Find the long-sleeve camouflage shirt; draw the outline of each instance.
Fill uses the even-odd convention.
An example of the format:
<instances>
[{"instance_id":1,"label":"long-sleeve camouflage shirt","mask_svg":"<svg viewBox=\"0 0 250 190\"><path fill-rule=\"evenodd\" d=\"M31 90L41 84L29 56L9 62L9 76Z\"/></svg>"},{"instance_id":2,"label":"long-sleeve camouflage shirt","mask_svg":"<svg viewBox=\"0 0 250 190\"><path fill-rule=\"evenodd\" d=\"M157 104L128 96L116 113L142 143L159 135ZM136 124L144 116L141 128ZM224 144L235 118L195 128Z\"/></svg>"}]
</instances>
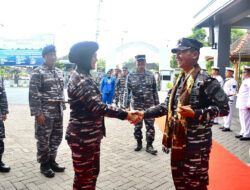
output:
<instances>
[{"instance_id":1,"label":"long-sleeve camouflage shirt","mask_svg":"<svg viewBox=\"0 0 250 190\"><path fill-rule=\"evenodd\" d=\"M115 91L119 92L117 93L119 94L123 94L124 93L125 85L127 77L127 74L126 76L122 75L120 75L116 80L116 87Z\"/></svg>"},{"instance_id":2,"label":"long-sleeve camouflage shirt","mask_svg":"<svg viewBox=\"0 0 250 190\"><path fill-rule=\"evenodd\" d=\"M71 76L70 81L68 85L68 94L71 112L70 117L69 123L66 134L66 139L72 142L81 142L86 144L94 142L102 139L105 134L104 116L122 119L123 121L127 116L127 112L119 108L108 105L103 103L101 93L96 83L91 76L91 75L79 69L77 69Z\"/></svg>"},{"instance_id":3,"label":"long-sleeve camouflage shirt","mask_svg":"<svg viewBox=\"0 0 250 190\"><path fill-rule=\"evenodd\" d=\"M65 106L64 99L64 83L63 72L59 69L54 67L50 67L45 64L42 64L42 65L35 69L34 70L31 76L29 88L29 104L30 108L31 116L38 116L42 114L46 116L47 117L51 117L53 118L62 116L63 112L62 110L66 108Z\"/></svg>"},{"instance_id":4,"label":"long-sleeve camouflage shirt","mask_svg":"<svg viewBox=\"0 0 250 190\"><path fill-rule=\"evenodd\" d=\"M9 113L8 110L8 105L7 98L4 85L4 82L1 76L0 77L0 110L1 108L0 116L0 120L2 120L2 115L5 115Z\"/></svg>"},{"instance_id":5,"label":"long-sleeve camouflage shirt","mask_svg":"<svg viewBox=\"0 0 250 190\"><path fill-rule=\"evenodd\" d=\"M159 100L155 78L152 72L145 70L145 72L144 73L140 73L136 70L128 75L125 86L124 93L124 105L126 108L129 107L130 103L130 97L131 99L130 93L132 93L132 102L131 102L134 109L145 109L150 107L154 105L158 105L159 104Z\"/></svg>"},{"instance_id":6,"label":"long-sleeve camouflage shirt","mask_svg":"<svg viewBox=\"0 0 250 190\"><path fill-rule=\"evenodd\" d=\"M205 72L200 72L197 77L194 83L189 100L189 104L195 112L195 118L187 118L188 125L187 132L187 151L190 153L194 153L204 151L210 151L212 140L212 136L211 127L213 123L213 119L218 116L223 116L228 115L229 111L228 99L222 88L217 80L212 78ZM171 90L170 90L166 99L165 102L158 105L154 107L147 109L144 114L144 118L151 118L160 117L164 115L168 115L168 107ZM177 107L177 101L174 101L172 109L174 116L178 113L176 111ZM179 90L182 84L180 84L175 95L175 100L178 100ZM179 129L173 128L172 134L177 134Z\"/></svg>"}]
</instances>

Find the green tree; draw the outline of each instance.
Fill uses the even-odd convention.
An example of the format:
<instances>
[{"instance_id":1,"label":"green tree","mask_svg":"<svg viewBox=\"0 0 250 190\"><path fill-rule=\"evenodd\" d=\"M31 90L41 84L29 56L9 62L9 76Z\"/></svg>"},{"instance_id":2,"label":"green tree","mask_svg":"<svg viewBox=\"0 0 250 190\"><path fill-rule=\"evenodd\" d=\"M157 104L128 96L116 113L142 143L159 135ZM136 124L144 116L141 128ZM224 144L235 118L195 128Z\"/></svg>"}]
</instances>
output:
<instances>
[{"instance_id":1,"label":"green tree","mask_svg":"<svg viewBox=\"0 0 250 190\"><path fill-rule=\"evenodd\" d=\"M65 67L64 63L58 61L55 63L55 67L56 67L62 70L63 72L66 68L66 65Z\"/></svg>"},{"instance_id":2,"label":"green tree","mask_svg":"<svg viewBox=\"0 0 250 190\"><path fill-rule=\"evenodd\" d=\"M106 65L106 61L103 59L99 59L97 63L97 71L100 71L105 72Z\"/></svg>"},{"instance_id":3,"label":"green tree","mask_svg":"<svg viewBox=\"0 0 250 190\"><path fill-rule=\"evenodd\" d=\"M170 67L173 68L178 68L178 65L176 59L176 54L173 54L171 57L170 63Z\"/></svg>"},{"instance_id":4,"label":"green tree","mask_svg":"<svg viewBox=\"0 0 250 190\"><path fill-rule=\"evenodd\" d=\"M206 40L206 38L207 34L205 29L201 28L200 29L196 28L192 28L192 34L186 38L190 38L195 39L203 43L203 46L209 46L209 44Z\"/></svg>"},{"instance_id":5,"label":"green tree","mask_svg":"<svg viewBox=\"0 0 250 190\"><path fill-rule=\"evenodd\" d=\"M136 69L135 60L134 58L130 58L127 62L125 62L122 64L123 66L128 68L129 71L132 71Z\"/></svg>"},{"instance_id":6,"label":"green tree","mask_svg":"<svg viewBox=\"0 0 250 190\"><path fill-rule=\"evenodd\" d=\"M153 70L155 72L159 72L159 62L158 64L156 63L147 63L146 65L146 69L149 70Z\"/></svg>"},{"instance_id":7,"label":"green tree","mask_svg":"<svg viewBox=\"0 0 250 190\"><path fill-rule=\"evenodd\" d=\"M246 33L245 32L239 29L231 29L231 44L235 42L237 40L242 36Z\"/></svg>"}]
</instances>

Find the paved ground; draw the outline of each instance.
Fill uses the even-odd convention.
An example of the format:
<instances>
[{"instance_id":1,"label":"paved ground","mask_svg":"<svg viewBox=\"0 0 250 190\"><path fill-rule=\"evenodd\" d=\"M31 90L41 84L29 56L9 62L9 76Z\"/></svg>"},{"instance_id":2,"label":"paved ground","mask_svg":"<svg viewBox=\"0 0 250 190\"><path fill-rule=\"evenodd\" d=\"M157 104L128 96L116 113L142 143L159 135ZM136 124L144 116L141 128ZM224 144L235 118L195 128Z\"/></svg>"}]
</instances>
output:
<instances>
[{"instance_id":1,"label":"paved ground","mask_svg":"<svg viewBox=\"0 0 250 190\"><path fill-rule=\"evenodd\" d=\"M115 119L106 119L107 133L107 138L103 138L101 152L101 171L98 179L97 188L99 190L152 190L170 190L174 189L170 170L169 159L169 155L164 154L161 150L161 133L156 126L156 139L154 145L159 152L156 157L145 152L145 142L143 151L138 152L134 152L135 141L133 138L133 126L126 121L122 121ZM4 156L4 161L12 167L11 172L6 174L0 173L0 190L24 189L37 190L35 189L49 190L72 189L73 175L72 161L69 147L64 139L59 149L58 157L57 161L66 167L66 172L59 174L58 172L54 178L48 179L42 176L39 171L39 166L36 161L36 143L34 137L34 133L33 118L29 116L29 110L28 105L13 105L9 105L10 113L6 122L6 132L7 138L5 139L6 149ZM241 160L246 163L250 162L248 153L250 145L250 142L241 142L233 137L240 129L238 121L235 117L233 120L233 132L222 133L217 126L213 126L213 135L215 140L221 144ZM64 121L64 129L66 129L69 115L69 109L66 110ZM165 93L160 93L162 98L165 96Z\"/></svg>"}]
</instances>

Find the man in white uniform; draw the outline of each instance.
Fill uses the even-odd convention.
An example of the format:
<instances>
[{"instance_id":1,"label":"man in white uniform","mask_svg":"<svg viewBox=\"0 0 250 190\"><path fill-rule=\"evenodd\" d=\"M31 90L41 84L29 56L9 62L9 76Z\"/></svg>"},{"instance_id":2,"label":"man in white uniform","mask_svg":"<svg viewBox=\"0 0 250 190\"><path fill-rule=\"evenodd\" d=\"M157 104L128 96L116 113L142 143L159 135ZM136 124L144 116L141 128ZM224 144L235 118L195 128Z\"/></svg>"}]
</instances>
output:
<instances>
[{"instance_id":1,"label":"man in white uniform","mask_svg":"<svg viewBox=\"0 0 250 190\"><path fill-rule=\"evenodd\" d=\"M229 98L229 106L230 110L229 111L229 115L223 117L224 121L224 126L220 128L223 132L230 131L231 122L233 109L235 98L236 93L237 81L233 78L234 70L233 68L226 67L226 71L225 75L226 77L225 82L223 88L225 92L225 93Z\"/></svg>"},{"instance_id":2,"label":"man in white uniform","mask_svg":"<svg viewBox=\"0 0 250 190\"><path fill-rule=\"evenodd\" d=\"M236 106L239 110L239 116L241 127L241 129L240 134L235 136L237 138L238 138L243 141L248 140L250 140L250 68L249 66L245 66L243 73L243 77L244 79L240 87L236 104Z\"/></svg>"},{"instance_id":3,"label":"man in white uniform","mask_svg":"<svg viewBox=\"0 0 250 190\"><path fill-rule=\"evenodd\" d=\"M219 69L221 68L213 66L212 69L212 77L216 79L218 79L216 80L220 83L221 87L223 86L224 82L223 78L217 73L219 73ZM218 118L215 118L214 120L214 124L218 124Z\"/></svg>"}]
</instances>

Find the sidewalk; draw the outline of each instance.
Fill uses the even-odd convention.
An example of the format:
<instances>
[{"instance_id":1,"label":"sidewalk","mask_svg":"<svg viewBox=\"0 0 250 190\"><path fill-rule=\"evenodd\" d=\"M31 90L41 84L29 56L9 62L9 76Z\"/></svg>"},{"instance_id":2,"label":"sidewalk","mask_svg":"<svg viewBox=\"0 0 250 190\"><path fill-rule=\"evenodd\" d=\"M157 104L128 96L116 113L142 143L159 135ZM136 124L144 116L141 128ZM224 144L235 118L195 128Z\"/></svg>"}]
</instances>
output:
<instances>
[{"instance_id":1,"label":"sidewalk","mask_svg":"<svg viewBox=\"0 0 250 190\"><path fill-rule=\"evenodd\" d=\"M146 143L144 137L143 150L139 152L134 152L135 141L133 135L133 126L126 121L122 121L115 119L106 118L106 123L107 137L103 139L101 150L101 169L97 184L97 190L167 190L174 190L171 173L169 156L161 151L161 142L162 134L156 126L156 136L154 146L158 151L158 155L154 156L146 153L145 148ZM11 172L6 174L0 173L0 190L28 189L33 190L39 189L44 190L59 190L63 189L67 190L72 189L73 177L74 173L72 167L71 152L65 140L61 143L58 153L57 161L66 167L65 173L56 173L55 177L51 179L46 178L40 174L39 165L36 161L36 142L34 136L34 121L30 114L28 105L9 105L10 113L6 122L6 127L5 152L3 160L5 163L11 166ZM233 137L239 130L239 124L237 118L233 118L233 132L224 133L219 130L217 125L213 127L213 136L215 140L227 149L245 163L250 162L248 152L250 146L250 142L241 142ZM69 117L69 107L66 108L64 120L64 130L66 130ZM161 99L165 98L166 92L160 92ZM145 128L143 128L143 134L145 138Z\"/></svg>"}]
</instances>

